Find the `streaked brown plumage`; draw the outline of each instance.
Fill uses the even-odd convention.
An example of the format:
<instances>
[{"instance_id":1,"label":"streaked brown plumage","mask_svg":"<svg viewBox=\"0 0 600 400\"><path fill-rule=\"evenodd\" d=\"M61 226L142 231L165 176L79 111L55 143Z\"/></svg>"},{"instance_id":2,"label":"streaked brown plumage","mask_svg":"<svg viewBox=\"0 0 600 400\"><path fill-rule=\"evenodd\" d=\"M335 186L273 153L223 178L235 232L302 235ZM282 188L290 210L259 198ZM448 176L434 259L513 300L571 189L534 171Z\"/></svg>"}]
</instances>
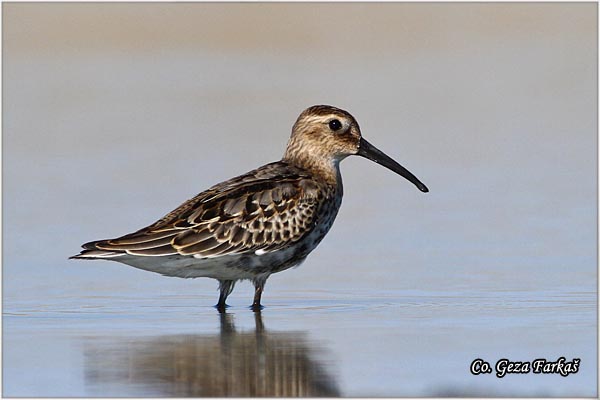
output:
<instances>
[{"instance_id":1,"label":"streaked brown plumage","mask_svg":"<svg viewBox=\"0 0 600 400\"><path fill-rule=\"evenodd\" d=\"M226 299L238 279L252 279L256 288L253 308L260 309L260 299L264 284L269 275L299 264L321 241L333 223L341 202L343 191L338 162L350 155L361 155L385 166L407 178L425 193L428 189L412 174L364 140L356 120L346 111L330 106L314 106L305 110L296 120L285 154L281 161L268 164L242 175L216 185L192 198L153 224L130 234L113 239L95 241L84 244L82 253L70 258L113 260L168 276L216 278L220 283L219 310L224 309Z\"/></svg>"}]
</instances>

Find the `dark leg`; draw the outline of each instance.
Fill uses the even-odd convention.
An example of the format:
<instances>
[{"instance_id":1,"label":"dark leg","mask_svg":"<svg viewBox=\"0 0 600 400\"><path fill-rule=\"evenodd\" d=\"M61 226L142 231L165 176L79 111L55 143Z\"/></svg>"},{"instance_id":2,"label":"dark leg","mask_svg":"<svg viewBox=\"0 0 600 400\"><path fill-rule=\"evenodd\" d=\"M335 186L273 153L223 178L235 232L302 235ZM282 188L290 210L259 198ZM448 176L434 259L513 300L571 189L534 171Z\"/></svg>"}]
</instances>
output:
<instances>
[{"instance_id":1,"label":"dark leg","mask_svg":"<svg viewBox=\"0 0 600 400\"><path fill-rule=\"evenodd\" d=\"M258 279L254 280L255 289L255 293L253 303L251 307L253 311L261 311L263 307L260 303L261 301L261 296L264 289L265 281L266 283L266 278L262 279Z\"/></svg>"},{"instance_id":2,"label":"dark leg","mask_svg":"<svg viewBox=\"0 0 600 400\"><path fill-rule=\"evenodd\" d=\"M236 281L230 280L219 280L219 286L220 294L218 302L215 306L219 312L224 313L227 306L226 301L228 296L233 290Z\"/></svg>"}]
</instances>

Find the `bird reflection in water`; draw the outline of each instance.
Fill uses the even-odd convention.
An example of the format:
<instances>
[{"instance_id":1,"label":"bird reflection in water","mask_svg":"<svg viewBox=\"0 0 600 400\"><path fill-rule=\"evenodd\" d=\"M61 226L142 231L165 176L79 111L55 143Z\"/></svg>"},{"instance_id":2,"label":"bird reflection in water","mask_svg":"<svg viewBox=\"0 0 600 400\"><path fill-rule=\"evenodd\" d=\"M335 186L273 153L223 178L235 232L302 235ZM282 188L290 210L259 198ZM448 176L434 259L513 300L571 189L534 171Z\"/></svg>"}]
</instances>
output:
<instances>
[{"instance_id":1,"label":"bird reflection in water","mask_svg":"<svg viewBox=\"0 0 600 400\"><path fill-rule=\"evenodd\" d=\"M336 397L340 395L337 385L322 363L314 359L317 352L322 355L322 350L307 341L304 332L269 332L264 328L261 312L255 314L255 330L242 332L236 330L232 314L220 313L220 333L201 335L190 334L161 336L150 338L125 338L115 343L115 337L108 344L99 338L90 339L85 345L85 371L86 387L95 394L102 395L125 396L130 394L181 397L191 396L196 397L210 396L217 397L298 397Z\"/></svg>"}]
</instances>

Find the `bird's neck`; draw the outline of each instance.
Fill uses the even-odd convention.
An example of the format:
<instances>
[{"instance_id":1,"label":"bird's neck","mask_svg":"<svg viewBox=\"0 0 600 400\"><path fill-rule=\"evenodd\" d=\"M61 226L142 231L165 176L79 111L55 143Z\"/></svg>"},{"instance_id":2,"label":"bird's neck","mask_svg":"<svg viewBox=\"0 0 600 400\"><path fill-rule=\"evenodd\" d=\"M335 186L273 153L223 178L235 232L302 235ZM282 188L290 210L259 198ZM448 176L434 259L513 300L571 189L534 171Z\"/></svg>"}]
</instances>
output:
<instances>
[{"instance_id":1,"label":"bird's neck","mask_svg":"<svg viewBox=\"0 0 600 400\"><path fill-rule=\"evenodd\" d=\"M342 182L339 166L340 160L334 158L321 156L318 154L307 152L294 152L286 151L282 160L282 161L303 169L309 172L319 179L328 184L338 186L339 186L341 190Z\"/></svg>"}]
</instances>

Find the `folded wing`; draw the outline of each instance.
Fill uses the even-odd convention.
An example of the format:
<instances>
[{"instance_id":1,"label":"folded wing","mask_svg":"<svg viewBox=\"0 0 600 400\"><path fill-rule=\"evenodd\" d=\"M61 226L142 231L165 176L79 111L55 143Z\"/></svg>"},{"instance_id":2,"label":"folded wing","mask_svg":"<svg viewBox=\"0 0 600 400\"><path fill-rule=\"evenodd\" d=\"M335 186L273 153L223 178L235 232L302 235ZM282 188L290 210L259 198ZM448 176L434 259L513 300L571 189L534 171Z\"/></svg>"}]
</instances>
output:
<instances>
[{"instance_id":1,"label":"folded wing","mask_svg":"<svg viewBox=\"0 0 600 400\"><path fill-rule=\"evenodd\" d=\"M154 256L181 255L202 258L216 257L228 254L240 254L259 251L264 252L274 251L300 239L314 228L318 212L328 192L319 190L319 184L302 171L278 161L215 186L191 199L155 223L136 232L114 239L85 243L82 257L88 251L104 251L143 256Z\"/></svg>"}]
</instances>

